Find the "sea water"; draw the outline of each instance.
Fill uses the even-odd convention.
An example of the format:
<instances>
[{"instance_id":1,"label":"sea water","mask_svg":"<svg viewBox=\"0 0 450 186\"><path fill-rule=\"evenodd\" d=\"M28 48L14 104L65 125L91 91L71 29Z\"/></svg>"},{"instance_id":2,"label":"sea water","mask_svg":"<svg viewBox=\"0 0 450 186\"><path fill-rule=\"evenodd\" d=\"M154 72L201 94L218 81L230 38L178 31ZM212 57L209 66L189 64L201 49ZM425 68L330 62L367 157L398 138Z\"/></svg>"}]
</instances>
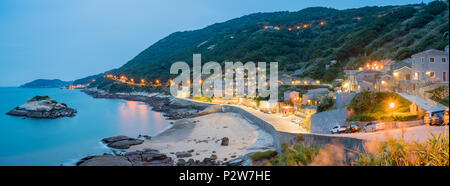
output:
<instances>
[{"instance_id":1,"label":"sea water","mask_svg":"<svg viewBox=\"0 0 450 186\"><path fill-rule=\"evenodd\" d=\"M102 99L94 98L78 90L44 89L34 89L10 87L0 87L0 165L72 165L81 158L90 155L95 155L112 151L101 143L101 139L112 136L123 135L134 137L140 135L155 135L167 129L170 125L170 121L166 120L161 113L152 111L151 107L141 102L121 100L119 99ZM68 117L53 119L36 119L5 115L5 113L14 108L25 103L27 100L37 95L48 96L61 103L65 103L70 107L78 111L74 117Z\"/></svg>"}]
</instances>

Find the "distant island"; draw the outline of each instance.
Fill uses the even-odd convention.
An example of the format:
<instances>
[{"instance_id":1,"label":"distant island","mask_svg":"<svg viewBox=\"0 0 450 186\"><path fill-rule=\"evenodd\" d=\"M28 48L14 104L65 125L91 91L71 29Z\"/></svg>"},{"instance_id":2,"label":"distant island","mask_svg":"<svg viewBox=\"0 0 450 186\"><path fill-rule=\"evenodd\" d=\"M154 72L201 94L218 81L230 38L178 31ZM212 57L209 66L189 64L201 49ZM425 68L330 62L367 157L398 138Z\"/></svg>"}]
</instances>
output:
<instances>
[{"instance_id":1,"label":"distant island","mask_svg":"<svg viewBox=\"0 0 450 186\"><path fill-rule=\"evenodd\" d=\"M5 114L16 116L23 116L33 118L43 118L52 119L62 117L70 117L74 116L77 111L75 109L69 108L65 103L59 103L48 96L35 96L24 104L13 109Z\"/></svg>"},{"instance_id":2,"label":"distant island","mask_svg":"<svg viewBox=\"0 0 450 186\"><path fill-rule=\"evenodd\" d=\"M48 79L38 79L31 82L27 83L26 83L20 86L20 88L59 88L68 86L73 82L69 81L64 81L57 79L50 80Z\"/></svg>"}]
</instances>

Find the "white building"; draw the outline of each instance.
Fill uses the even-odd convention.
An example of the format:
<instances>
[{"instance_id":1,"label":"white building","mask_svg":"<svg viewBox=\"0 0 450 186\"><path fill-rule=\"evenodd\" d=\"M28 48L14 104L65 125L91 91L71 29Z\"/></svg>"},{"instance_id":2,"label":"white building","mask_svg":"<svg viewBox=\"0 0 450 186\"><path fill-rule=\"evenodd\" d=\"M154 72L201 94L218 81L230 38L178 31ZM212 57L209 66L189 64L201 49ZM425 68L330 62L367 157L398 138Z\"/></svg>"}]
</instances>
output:
<instances>
[{"instance_id":1,"label":"white building","mask_svg":"<svg viewBox=\"0 0 450 186\"><path fill-rule=\"evenodd\" d=\"M435 49L431 49L412 55L412 79L415 80L427 81L432 82L436 81L441 82L449 82L449 56L448 45L444 51L437 50Z\"/></svg>"}]
</instances>

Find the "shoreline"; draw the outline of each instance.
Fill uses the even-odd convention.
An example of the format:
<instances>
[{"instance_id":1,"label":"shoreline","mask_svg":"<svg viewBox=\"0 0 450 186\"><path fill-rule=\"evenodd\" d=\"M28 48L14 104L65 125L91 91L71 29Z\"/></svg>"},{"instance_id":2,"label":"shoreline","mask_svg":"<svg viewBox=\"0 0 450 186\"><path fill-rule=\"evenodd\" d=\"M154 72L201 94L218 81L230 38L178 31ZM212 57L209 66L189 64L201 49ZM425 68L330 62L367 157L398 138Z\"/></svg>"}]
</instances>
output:
<instances>
[{"instance_id":1,"label":"shoreline","mask_svg":"<svg viewBox=\"0 0 450 186\"><path fill-rule=\"evenodd\" d=\"M186 165L251 165L249 155L255 152L270 150L275 150L274 145L275 140L273 136L254 124L238 113L228 112L222 112L221 107L214 107L215 104L199 103L189 101L155 93L117 93L111 94L94 88L80 90L83 92L95 98L119 99L144 102L152 107L152 111L158 112L162 112L167 120L174 120L168 128L146 140L141 144L130 146L128 149L117 152L118 149L111 148L114 154L113 156L106 154L86 157L77 162L76 165L100 165L96 163L105 163L105 157L107 162L116 165L129 165L124 159L131 161L130 165L168 166L173 165L181 166ZM135 156L137 152L141 158L151 153L154 157L156 152L161 159L151 159L156 163L149 162L145 162L141 159L138 160L134 157L130 159L131 155ZM225 136L230 143L222 147L221 141ZM223 121L227 121L225 125Z\"/></svg>"}]
</instances>

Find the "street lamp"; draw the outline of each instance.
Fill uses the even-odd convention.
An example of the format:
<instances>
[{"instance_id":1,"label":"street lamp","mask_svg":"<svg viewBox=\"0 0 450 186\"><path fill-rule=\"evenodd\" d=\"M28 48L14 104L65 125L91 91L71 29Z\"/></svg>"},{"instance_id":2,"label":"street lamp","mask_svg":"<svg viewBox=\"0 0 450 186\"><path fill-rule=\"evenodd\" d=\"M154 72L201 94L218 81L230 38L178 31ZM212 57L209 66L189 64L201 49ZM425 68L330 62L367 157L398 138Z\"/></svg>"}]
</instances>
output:
<instances>
[{"instance_id":1,"label":"street lamp","mask_svg":"<svg viewBox=\"0 0 450 186\"><path fill-rule=\"evenodd\" d=\"M390 108L393 109L395 108L395 103L393 102L392 101L389 105Z\"/></svg>"},{"instance_id":2,"label":"street lamp","mask_svg":"<svg viewBox=\"0 0 450 186\"><path fill-rule=\"evenodd\" d=\"M389 108L393 111L391 113L392 121L394 121L394 116L393 118L394 113L395 103L394 102L390 102L389 104ZM394 124L395 126L395 123Z\"/></svg>"}]
</instances>

